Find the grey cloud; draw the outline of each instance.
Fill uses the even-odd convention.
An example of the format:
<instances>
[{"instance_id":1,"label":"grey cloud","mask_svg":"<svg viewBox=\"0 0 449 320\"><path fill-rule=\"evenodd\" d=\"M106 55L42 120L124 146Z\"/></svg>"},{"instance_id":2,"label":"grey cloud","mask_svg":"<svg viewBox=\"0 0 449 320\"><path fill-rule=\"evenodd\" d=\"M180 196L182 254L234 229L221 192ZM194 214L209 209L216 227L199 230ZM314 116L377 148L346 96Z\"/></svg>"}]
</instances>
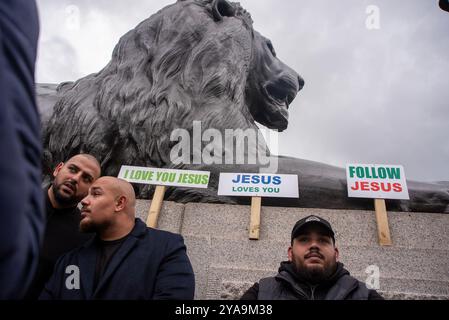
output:
<instances>
[{"instance_id":1,"label":"grey cloud","mask_svg":"<svg viewBox=\"0 0 449 320\"><path fill-rule=\"evenodd\" d=\"M40 41L38 54L41 63L37 64L38 81L45 83L55 83L64 81L68 79L76 79L82 76L78 70L78 57L75 49L65 39L57 37L53 37L47 40Z\"/></svg>"},{"instance_id":2,"label":"grey cloud","mask_svg":"<svg viewBox=\"0 0 449 320\"><path fill-rule=\"evenodd\" d=\"M432 4L413 1L375 1L380 8L381 30L369 31L365 28L365 6L353 1L333 2L324 10L323 1L314 3L302 1L305 10L300 10L301 4L297 1L298 11L286 10L287 21L292 20L297 28L289 31L290 24L279 30L276 36L287 38L290 43L283 43L273 39L280 57L294 67L305 79L306 85L291 107L291 123L289 129L281 135L281 153L341 165L351 161L387 163L401 163L406 167L409 178L424 180L440 180L449 178L449 170L440 165L448 160L447 145L442 137L449 136L448 90L443 90L449 83L443 76L448 74L449 68L447 61L448 41L444 31L448 27L449 17ZM285 45L286 50L279 50L279 45Z\"/></svg>"}]
</instances>

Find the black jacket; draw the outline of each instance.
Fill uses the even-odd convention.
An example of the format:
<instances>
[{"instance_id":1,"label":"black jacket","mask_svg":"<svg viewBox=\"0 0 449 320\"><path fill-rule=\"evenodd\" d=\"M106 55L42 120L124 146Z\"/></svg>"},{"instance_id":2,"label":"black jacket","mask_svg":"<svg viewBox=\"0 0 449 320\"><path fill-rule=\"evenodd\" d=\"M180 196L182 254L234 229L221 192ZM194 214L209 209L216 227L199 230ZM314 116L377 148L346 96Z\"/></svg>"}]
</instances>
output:
<instances>
[{"instance_id":1,"label":"black jacket","mask_svg":"<svg viewBox=\"0 0 449 320\"><path fill-rule=\"evenodd\" d=\"M39 246L42 240L45 219L41 189L41 165L42 143L40 137L40 121L35 99L34 74L39 29L37 8L34 0L0 0L0 170L0 299L19 299L23 297L36 269L38 261Z\"/></svg>"},{"instance_id":2,"label":"black jacket","mask_svg":"<svg viewBox=\"0 0 449 320\"><path fill-rule=\"evenodd\" d=\"M296 274L292 264L289 262L282 262L277 275L273 277L261 279L260 283L255 283L251 288L244 293L240 300L276 300L280 299L291 300L347 300L356 299L379 300L383 299L375 290L367 289L365 284L350 276L349 272L345 269L342 263L337 263L337 268L334 274L327 280L317 285L310 284Z\"/></svg>"},{"instance_id":3,"label":"black jacket","mask_svg":"<svg viewBox=\"0 0 449 320\"><path fill-rule=\"evenodd\" d=\"M55 299L70 300L91 300L95 299L106 300L181 299L185 300L194 298L194 274L186 250L182 236L168 232L147 227L140 219L136 219L134 228L112 257L103 274L99 279L97 287L93 290L97 254L95 239L89 241L81 247L70 252L58 260L53 274L39 298L45 300ZM66 281L72 281L75 272L66 273L68 266L78 268L80 277L79 289L67 288Z\"/></svg>"}]
</instances>

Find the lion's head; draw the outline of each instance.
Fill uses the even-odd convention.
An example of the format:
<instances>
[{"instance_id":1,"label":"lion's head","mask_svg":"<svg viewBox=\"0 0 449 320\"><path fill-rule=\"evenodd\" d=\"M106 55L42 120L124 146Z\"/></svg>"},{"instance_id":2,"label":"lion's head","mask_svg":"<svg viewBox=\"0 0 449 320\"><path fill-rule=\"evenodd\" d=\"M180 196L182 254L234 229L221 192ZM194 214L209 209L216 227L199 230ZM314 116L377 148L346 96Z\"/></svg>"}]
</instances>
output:
<instances>
[{"instance_id":1,"label":"lion's head","mask_svg":"<svg viewBox=\"0 0 449 320\"><path fill-rule=\"evenodd\" d=\"M270 128L284 130L288 123L288 106L302 87L303 81L298 74L284 64L277 58L270 42L253 30L251 17L239 4L221 0L181 0L161 10L124 35L114 49L112 59L104 69L72 83L62 83L58 89L60 98L55 107L44 134L45 162L49 169L57 162L79 152L88 152L97 156L101 161L104 172L113 175L117 174L120 164L129 164L165 167L170 165L169 152L175 143L170 140L170 132L176 128L191 130L193 120L202 121L202 128L215 128L219 130L256 128L256 121Z\"/></svg>"}]
</instances>

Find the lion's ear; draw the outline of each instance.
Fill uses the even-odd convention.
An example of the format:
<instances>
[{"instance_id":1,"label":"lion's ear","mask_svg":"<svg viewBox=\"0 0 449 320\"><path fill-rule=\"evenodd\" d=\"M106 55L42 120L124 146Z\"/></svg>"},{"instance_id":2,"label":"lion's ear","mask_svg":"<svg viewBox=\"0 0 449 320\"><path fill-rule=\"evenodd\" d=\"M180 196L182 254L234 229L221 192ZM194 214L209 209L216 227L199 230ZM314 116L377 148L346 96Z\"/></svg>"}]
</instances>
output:
<instances>
[{"instance_id":1,"label":"lion's ear","mask_svg":"<svg viewBox=\"0 0 449 320\"><path fill-rule=\"evenodd\" d=\"M229 2L226 0L214 0L212 4L212 10L214 18L217 22L222 20L224 16L231 17L235 15L235 9L233 5Z\"/></svg>"}]
</instances>

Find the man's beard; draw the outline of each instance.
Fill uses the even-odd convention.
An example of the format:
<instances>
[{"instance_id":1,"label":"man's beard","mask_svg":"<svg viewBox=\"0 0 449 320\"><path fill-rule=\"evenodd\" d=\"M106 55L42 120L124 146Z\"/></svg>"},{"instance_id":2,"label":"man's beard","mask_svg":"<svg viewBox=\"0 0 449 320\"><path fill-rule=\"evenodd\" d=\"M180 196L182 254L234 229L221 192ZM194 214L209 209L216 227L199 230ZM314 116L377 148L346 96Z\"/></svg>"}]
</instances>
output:
<instances>
[{"instance_id":1,"label":"man's beard","mask_svg":"<svg viewBox=\"0 0 449 320\"><path fill-rule=\"evenodd\" d=\"M58 184L57 183L55 179L52 184L52 189L54 197L56 201L59 205L66 206L76 206L81 199L76 198L76 190L72 195L68 196L65 196L61 193L60 188L64 183Z\"/></svg>"},{"instance_id":2,"label":"man's beard","mask_svg":"<svg viewBox=\"0 0 449 320\"><path fill-rule=\"evenodd\" d=\"M98 229L98 226L91 220L85 222L84 223L80 222L79 228L80 232L85 233L96 233Z\"/></svg>"},{"instance_id":3,"label":"man's beard","mask_svg":"<svg viewBox=\"0 0 449 320\"><path fill-rule=\"evenodd\" d=\"M327 263L327 261L324 265L316 266L306 266L305 263L296 258L294 254L292 257L292 263L298 277L312 284L316 284L325 281L331 277L334 273L336 271L337 263L336 261L331 261Z\"/></svg>"},{"instance_id":4,"label":"man's beard","mask_svg":"<svg viewBox=\"0 0 449 320\"><path fill-rule=\"evenodd\" d=\"M88 217L86 217L80 221L79 227L79 231L83 233L100 233L104 230L105 230L111 226L111 222L105 222L99 223L94 221Z\"/></svg>"}]
</instances>

